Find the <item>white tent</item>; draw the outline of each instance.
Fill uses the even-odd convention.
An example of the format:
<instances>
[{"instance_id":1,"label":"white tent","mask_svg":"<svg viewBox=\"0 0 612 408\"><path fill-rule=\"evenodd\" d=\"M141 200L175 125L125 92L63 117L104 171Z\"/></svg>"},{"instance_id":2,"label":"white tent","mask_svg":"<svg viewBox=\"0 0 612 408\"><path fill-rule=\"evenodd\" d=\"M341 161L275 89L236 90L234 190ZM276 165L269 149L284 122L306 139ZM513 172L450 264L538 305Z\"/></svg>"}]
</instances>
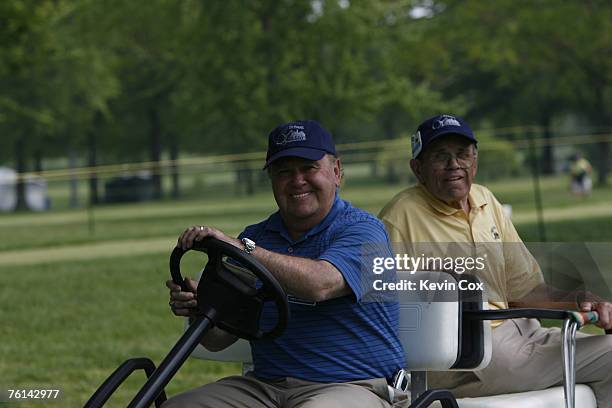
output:
<instances>
[{"instance_id":1,"label":"white tent","mask_svg":"<svg viewBox=\"0 0 612 408\"><path fill-rule=\"evenodd\" d=\"M16 206L17 201L16 192L15 186L16 186L17 175L15 171L9 168L4 167L0 167L0 210L5 212L14 210Z\"/></svg>"},{"instance_id":2,"label":"white tent","mask_svg":"<svg viewBox=\"0 0 612 408\"><path fill-rule=\"evenodd\" d=\"M25 179L25 199L27 207L31 210L36 211L42 211L46 210L50 207L47 189L47 182L41 177L35 176L31 176ZM5 167L0 167L0 211L7 212L15 210L17 203L16 185L17 183L17 173L12 169Z\"/></svg>"}]
</instances>

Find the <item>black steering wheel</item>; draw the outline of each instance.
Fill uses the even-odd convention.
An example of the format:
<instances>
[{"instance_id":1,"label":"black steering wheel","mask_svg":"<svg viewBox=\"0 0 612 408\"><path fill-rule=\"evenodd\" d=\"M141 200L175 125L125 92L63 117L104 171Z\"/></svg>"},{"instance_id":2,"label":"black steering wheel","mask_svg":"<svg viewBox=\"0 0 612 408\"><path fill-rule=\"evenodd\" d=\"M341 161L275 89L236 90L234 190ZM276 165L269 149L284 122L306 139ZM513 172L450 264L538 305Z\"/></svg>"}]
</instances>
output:
<instances>
[{"instance_id":1,"label":"black steering wheel","mask_svg":"<svg viewBox=\"0 0 612 408\"><path fill-rule=\"evenodd\" d=\"M265 267L249 254L228 243L209 237L199 241L194 241L193 250L205 250L209 256L197 288L198 315L205 315L216 325L227 332L249 340L265 338L269 339L279 336L286 328L289 317L289 307L286 294L276 279ZM275 326L266 332L262 332L259 327L264 303L274 300L278 314L278 319ZM180 260L186 251L176 246L170 257L170 270L173 281L187 291L186 283L180 272ZM223 256L228 256L241 265L255 276L230 270L223 262ZM260 280L262 285L256 289L254 277Z\"/></svg>"}]
</instances>

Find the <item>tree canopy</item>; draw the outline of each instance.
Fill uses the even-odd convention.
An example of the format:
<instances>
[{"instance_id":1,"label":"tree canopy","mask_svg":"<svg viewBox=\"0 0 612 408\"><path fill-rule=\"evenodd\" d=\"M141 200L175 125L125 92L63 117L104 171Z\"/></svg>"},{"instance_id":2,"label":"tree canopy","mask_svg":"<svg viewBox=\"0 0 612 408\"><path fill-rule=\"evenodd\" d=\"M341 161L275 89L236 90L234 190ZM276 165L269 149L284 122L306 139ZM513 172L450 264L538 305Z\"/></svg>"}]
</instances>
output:
<instances>
[{"instance_id":1,"label":"tree canopy","mask_svg":"<svg viewBox=\"0 0 612 408\"><path fill-rule=\"evenodd\" d=\"M7 0L0 3L0 162L15 161L20 172L33 169L34 157L64 156L69 148L90 158L90 164L128 160L160 160L163 152L232 153L262 150L266 143L265 134L278 123L298 118L317 118L336 135L339 142L393 138L412 131L421 119L439 112L456 112L474 122L500 125L535 124L549 130L553 121L570 114L579 117L596 131L609 132L612 120L612 34L612 3L602 0L574 1L553 0L484 2L477 0L274 0L206 2L191 0ZM600 145L599 176L607 174L609 151L605 142Z\"/></svg>"}]
</instances>

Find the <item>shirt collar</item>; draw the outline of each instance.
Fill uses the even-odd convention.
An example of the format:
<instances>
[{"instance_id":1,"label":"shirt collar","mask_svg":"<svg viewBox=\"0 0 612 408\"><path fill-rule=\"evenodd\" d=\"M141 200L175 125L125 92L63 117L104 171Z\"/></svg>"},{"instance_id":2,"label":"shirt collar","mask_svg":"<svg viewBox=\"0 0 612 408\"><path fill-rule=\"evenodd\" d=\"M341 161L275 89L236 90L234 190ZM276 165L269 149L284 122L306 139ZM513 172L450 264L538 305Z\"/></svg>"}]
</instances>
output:
<instances>
[{"instance_id":1,"label":"shirt collar","mask_svg":"<svg viewBox=\"0 0 612 408\"><path fill-rule=\"evenodd\" d=\"M470 193L468 197L470 204L472 208L481 208L488 204L487 198L486 197L483 193L483 189L479 188L474 188L473 184L471 190L470 188Z\"/></svg>"},{"instance_id":2,"label":"shirt collar","mask_svg":"<svg viewBox=\"0 0 612 408\"><path fill-rule=\"evenodd\" d=\"M336 193L332 207L323 220L308 231L299 239L295 241L292 240L285 226L279 211L276 212L270 216L266 225L266 230L277 232L288 241L294 243L298 243L320 232L329 226L334 220L346 207L346 203L342 200L340 198L337 192Z\"/></svg>"},{"instance_id":3,"label":"shirt collar","mask_svg":"<svg viewBox=\"0 0 612 408\"><path fill-rule=\"evenodd\" d=\"M444 202L432 195L427 189L424 185L419 183L419 187L423 192L426 200L433 209L445 215L452 215L462 210L450 206ZM482 193L479 189L473 188L473 184L468 195L468 200L472 209L484 207L487 203L486 197Z\"/></svg>"}]
</instances>

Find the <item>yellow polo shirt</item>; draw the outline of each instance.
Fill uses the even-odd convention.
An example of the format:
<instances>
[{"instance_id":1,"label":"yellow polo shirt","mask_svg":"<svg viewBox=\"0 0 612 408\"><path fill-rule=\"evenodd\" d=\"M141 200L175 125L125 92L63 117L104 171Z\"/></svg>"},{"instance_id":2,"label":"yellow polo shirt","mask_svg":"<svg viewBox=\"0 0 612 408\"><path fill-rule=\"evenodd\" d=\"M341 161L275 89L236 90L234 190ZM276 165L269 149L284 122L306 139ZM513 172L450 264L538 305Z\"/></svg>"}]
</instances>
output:
<instances>
[{"instance_id":1,"label":"yellow polo shirt","mask_svg":"<svg viewBox=\"0 0 612 408\"><path fill-rule=\"evenodd\" d=\"M512 223L505 215L502 206L488 189L481 185L473 184L468 197L471 208L469 216L460 209L453 208L431 195L423 185L419 184L404 190L397 194L380 212L379 217L384 223L395 251L408 251L413 254L427 256L467 256L484 258L484 269L469 271L485 282L489 302L493 308L508 308L508 301L519 300L544 281L539 266L522 241Z\"/></svg>"}]
</instances>

